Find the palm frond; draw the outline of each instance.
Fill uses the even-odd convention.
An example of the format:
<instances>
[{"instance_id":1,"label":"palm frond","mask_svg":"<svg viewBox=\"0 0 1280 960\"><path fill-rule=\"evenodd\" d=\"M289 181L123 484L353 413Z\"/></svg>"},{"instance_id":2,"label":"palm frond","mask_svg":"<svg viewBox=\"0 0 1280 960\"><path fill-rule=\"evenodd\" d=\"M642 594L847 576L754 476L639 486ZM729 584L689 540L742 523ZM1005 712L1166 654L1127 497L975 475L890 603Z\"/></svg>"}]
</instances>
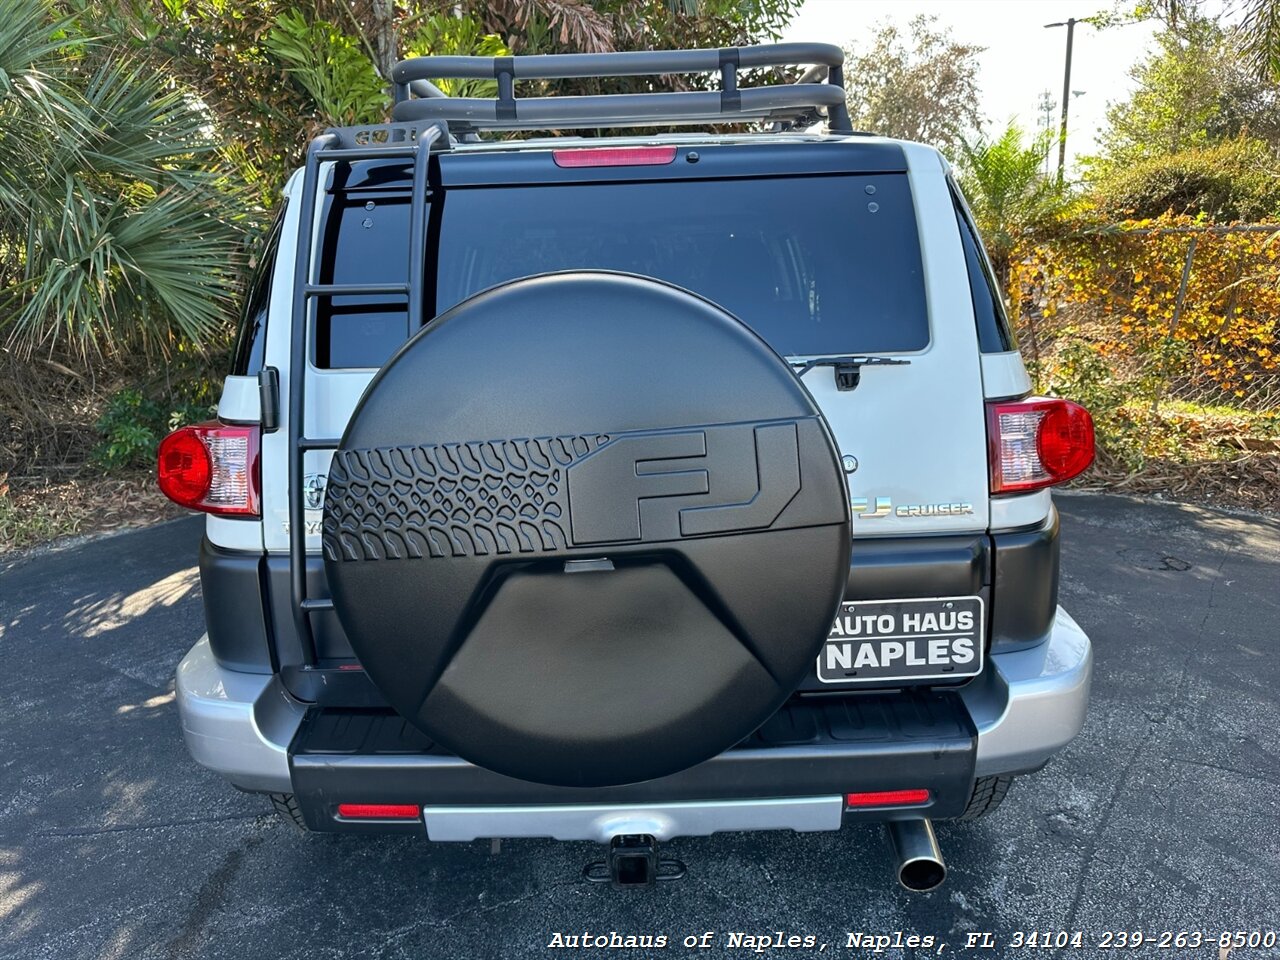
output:
<instances>
[{"instance_id":1,"label":"palm frond","mask_svg":"<svg viewBox=\"0 0 1280 960\"><path fill-rule=\"evenodd\" d=\"M98 41L78 39L72 24L54 17L46 0L12 0L0 25L0 318L0 337L19 353L67 347L88 354L141 348L164 353L180 343L202 344L225 327L237 287L249 204L243 188L233 186L214 137L207 109L149 57L119 53Z\"/></svg>"},{"instance_id":2,"label":"palm frond","mask_svg":"<svg viewBox=\"0 0 1280 960\"><path fill-rule=\"evenodd\" d=\"M1260 80L1280 81L1280 0L1248 0L1237 32L1242 49Z\"/></svg>"},{"instance_id":3,"label":"palm frond","mask_svg":"<svg viewBox=\"0 0 1280 960\"><path fill-rule=\"evenodd\" d=\"M289 11L278 16L266 40L266 48L313 100L318 114L325 123L339 126L381 120L389 102L373 63L360 48L359 41L345 34L330 22L321 20L309 24L299 12Z\"/></svg>"},{"instance_id":4,"label":"palm frond","mask_svg":"<svg viewBox=\"0 0 1280 960\"><path fill-rule=\"evenodd\" d=\"M215 154L219 146L213 137L212 118L192 97L167 82L164 75L156 72L153 65L112 53L97 63L82 92L84 108L95 131L85 149L85 161L97 171L158 185L167 175L181 177L184 169L193 167L192 160Z\"/></svg>"},{"instance_id":5,"label":"palm frond","mask_svg":"<svg viewBox=\"0 0 1280 960\"><path fill-rule=\"evenodd\" d=\"M90 126L66 83L68 59L79 53L80 42L68 36L69 20L52 18L44 0L11 0L0 20L0 223L27 217L30 212L29 184L44 168L51 154L76 157Z\"/></svg>"},{"instance_id":6,"label":"palm frond","mask_svg":"<svg viewBox=\"0 0 1280 960\"><path fill-rule=\"evenodd\" d=\"M1054 139L1049 131L1027 144L1021 130L1011 123L998 138L962 142L961 184L969 201L993 262L1000 271L1020 239L1043 228L1062 212L1067 203L1067 195L1055 179L1046 175L1043 169L1046 154Z\"/></svg>"},{"instance_id":7,"label":"palm frond","mask_svg":"<svg viewBox=\"0 0 1280 960\"><path fill-rule=\"evenodd\" d=\"M32 268L28 277L10 293L21 302L9 325L9 342L21 352L66 345L83 353L100 352L137 342L164 352L180 337L198 344L207 341L224 322L239 282L241 247L237 234L218 218L215 198L193 201L191 194L176 185L138 206L97 197L85 182L72 177L67 181L63 219L40 235L35 249L28 251Z\"/></svg>"},{"instance_id":8,"label":"palm frond","mask_svg":"<svg viewBox=\"0 0 1280 960\"><path fill-rule=\"evenodd\" d=\"M555 38L561 47L567 47L583 52L607 52L616 49L613 26L607 17L597 10L586 0L494 0L488 3L471 5L476 16L483 17L488 31L501 34L508 28L518 28L517 33L528 33L535 24Z\"/></svg>"}]
</instances>

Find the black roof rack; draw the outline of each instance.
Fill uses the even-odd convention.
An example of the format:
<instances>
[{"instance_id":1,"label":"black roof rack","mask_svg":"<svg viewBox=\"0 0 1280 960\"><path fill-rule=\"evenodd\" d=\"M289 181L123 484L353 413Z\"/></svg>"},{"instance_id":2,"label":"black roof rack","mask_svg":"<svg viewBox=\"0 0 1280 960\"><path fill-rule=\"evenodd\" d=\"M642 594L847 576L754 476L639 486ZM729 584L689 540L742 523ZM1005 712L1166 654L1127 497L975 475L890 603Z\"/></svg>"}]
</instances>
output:
<instances>
[{"instance_id":1,"label":"black roof rack","mask_svg":"<svg viewBox=\"0 0 1280 960\"><path fill-rule=\"evenodd\" d=\"M814 122L825 113L832 132L852 132L843 85L843 51L835 45L815 43L783 43L703 50L647 51L495 57L439 56L413 58L399 63L393 68L394 95L393 122L444 121L455 135L484 130L547 130L760 121L789 125ZM720 73L720 90L551 97L516 98L515 81L675 74ZM813 65L796 83L738 88L739 69ZM499 92L497 98L454 98L445 96L431 81L439 79L496 79Z\"/></svg>"}]
</instances>

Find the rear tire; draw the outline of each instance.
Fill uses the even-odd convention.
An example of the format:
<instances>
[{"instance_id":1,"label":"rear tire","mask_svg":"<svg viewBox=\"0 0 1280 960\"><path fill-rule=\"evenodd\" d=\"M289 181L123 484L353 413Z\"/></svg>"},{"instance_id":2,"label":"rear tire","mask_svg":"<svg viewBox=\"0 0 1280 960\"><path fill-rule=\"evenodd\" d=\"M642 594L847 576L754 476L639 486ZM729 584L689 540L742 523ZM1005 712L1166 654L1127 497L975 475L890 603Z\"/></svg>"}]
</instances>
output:
<instances>
[{"instance_id":1,"label":"rear tire","mask_svg":"<svg viewBox=\"0 0 1280 960\"><path fill-rule=\"evenodd\" d=\"M959 819L963 821L975 820L988 815L996 810L1002 803L1013 781L1013 776L995 776L991 777L981 777L976 780L968 805Z\"/></svg>"},{"instance_id":2,"label":"rear tire","mask_svg":"<svg viewBox=\"0 0 1280 960\"><path fill-rule=\"evenodd\" d=\"M287 793L271 793L269 797L274 809L279 816L298 830L305 831L309 830L295 796Z\"/></svg>"}]
</instances>

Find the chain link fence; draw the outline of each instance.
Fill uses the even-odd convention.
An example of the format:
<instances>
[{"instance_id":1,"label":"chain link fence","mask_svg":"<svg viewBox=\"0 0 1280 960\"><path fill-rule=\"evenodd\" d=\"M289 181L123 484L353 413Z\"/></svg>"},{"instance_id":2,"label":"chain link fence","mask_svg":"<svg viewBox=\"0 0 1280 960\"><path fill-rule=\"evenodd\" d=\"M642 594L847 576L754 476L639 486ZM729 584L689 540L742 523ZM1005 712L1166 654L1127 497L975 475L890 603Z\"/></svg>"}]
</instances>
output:
<instances>
[{"instance_id":1,"label":"chain link fence","mask_svg":"<svg viewBox=\"0 0 1280 960\"><path fill-rule=\"evenodd\" d=\"M1280 466L1280 224L1207 225L1169 215L1156 221L1110 225L1028 245L1013 258L1009 279L1010 304L1022 347L1038 389L1080 400L1094 412L1100 443L1100 468L1114 481L1146 476L1170 484L1172 473L1234 478L1242 488L1261 479L1249 472L1262 465L1273 475Z\"/></svg>"}]
</instances>

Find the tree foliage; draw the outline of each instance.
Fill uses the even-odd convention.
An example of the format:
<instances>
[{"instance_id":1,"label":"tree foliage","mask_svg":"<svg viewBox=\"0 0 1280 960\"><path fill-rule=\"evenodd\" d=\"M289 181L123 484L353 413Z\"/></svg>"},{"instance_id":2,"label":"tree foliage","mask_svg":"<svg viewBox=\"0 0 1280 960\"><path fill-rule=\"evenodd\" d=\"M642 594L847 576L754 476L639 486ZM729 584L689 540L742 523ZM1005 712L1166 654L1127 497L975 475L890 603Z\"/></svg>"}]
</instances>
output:
<instances>
[{"instance_id":1,"label":"tree foliage","mask_svg":"<svg viewBox=\"0 0 1280 960\"><path fill-rule=\"evenodd\" d=\"M74 20L52 16L44 0L12 0L0 25L0 77L4 78L0 117L0 333L20 353L68 348L84 355L134 346L164 354L181 342L207 343L226 322L238 284L246 206L213 134L213 119L192 96L141 55L81 35Z\"/></svg>"},{"instance_id":2,"label":"tree foliage","mask_svg":"<svg viewBox=\"0 0 1280 960\"><path fill-rule=\"evenodd\" d=\"M1262 81L1280 82L1280 0L1246 0L1239 35L1242 50L1255 76Z\"/></svg>"},{"instance_id":3,"label":"tree foliage","mask_svg":"<svg viewBox=\"0 0 1280 960\"><path fill-rule=\"evenodd\" d=\"M328 124L378 121L385 116L390 65L404 56L432 54L506 55L745 44L775 39L800 5L800 0L516 0L447 2L443 0L57 0L91 34L118 37L140 50L164 55L174 76L196 92L217 118L219 132L244 164L239 176L256 186L261 203L269 206L288 171L297 164L307 139ZM637 77L602 82L582 79L530 86L520 92L571 94L690 88L708 82L696 77ZM442 85L453 95L491 95L492 84L469 82Z\"/></svg>"},{"instance_id":4,"label":"tree foliage","mask_svg":"<svg viewBox=\"0 0 1280 960\"><path fill-rule=\"evenodd\" d=\"M1002 282L1007 280L1010 261L1016 249L1030 238L1044 235L1067 206L1068 198L1056 179L1045 176L1043 165L1052 134L1048 132L1028 144L1018 126L1010 124L999 138L993 139L980 138L962 144L961 183L995 269Z\"/></svg>"},{"instance_id":5,"label":"tree foliage","mask_svg":"<svg viewBox=\"0 0 1280 960\"><path fill-rule=\"evenodd\" d=\"M856 129L929 143L954 156L965 140L981 130L982 116L979 110L978 56L984 48L956 41L948 28L939 28L936 17L918 16L912 19L905 31L892 22L881 25L866 50L853 46L846 51L846 80L849 111Z\"/></svg>"},{"instance_id":6,"label":"tree foliage","mask_svg":"<svg viewBox=\"0 0 1280 960\"><path fill-rule=\"evenodd\" d=\"M1238 36L1218 23L1184 9L1181 18L1157 33L1155 49L1129 71L1136 87L1129 97L1109 107L1106 126L1099 139L1100 155L1091 161L1096 177L1150 157L1169 154L1244 135L1261 140L1280 153L1280 89L1275 82L1258 81L1249 62L1241 56Z\"/></svg>"},{"instance_id":7,"label":"tree foliage","mask_svg":"<svg viewBox=\"0 0 1280 960\"><path fill-rule=\"evenodd\" d=\"M1274 408L1280 376L1280 288L1274 281L1280 246L1271 232L1219 232L1185 216L1165 215L1156 219L1129 221L1111 229L1081 232L1020 248L1010 277L1010 298L1021 318L1023 347L1030 352L1038 389L1058 391L1091 405L1103 444L1127 469L1136 470L1150 457L1186 461L1198 448L1185 423L1161 413L1160 406L1174 394L1245 411ZM1193 253L1192 270L1183 279L1189 253Z\"/></svg>"},{"instance_id":8,"label":"tree foliage","mask_svg":"<svg viewBox=\"0 0 1280 960\"><path fill-rule=\"evenodd\" d=\"M349 125L370 121L385 114L389 103L384 84L373 63L358 41L344 33L333 23L323 20L309 22L297 11L287 11L277 17L265 40L265 48L312 100L321 119L328 125Z\"/></svg>"},{"instance_id":9,"label":"tree foliage","mask_svg":"<svg viewBox=\"0 0 1280 960\"><path fill-rule=\"evenodd\" d=\"M1276 168L1275 157L1264 142L1243 137L1191 148L1174 154L1146 157L1115 169L1097 183L1092 195L1100 216L1107 221L1154 218L1166 213L1206 217L1211 222L1257 222L1280 218L1280 172Z\"/></svg>"}]
</instances>

